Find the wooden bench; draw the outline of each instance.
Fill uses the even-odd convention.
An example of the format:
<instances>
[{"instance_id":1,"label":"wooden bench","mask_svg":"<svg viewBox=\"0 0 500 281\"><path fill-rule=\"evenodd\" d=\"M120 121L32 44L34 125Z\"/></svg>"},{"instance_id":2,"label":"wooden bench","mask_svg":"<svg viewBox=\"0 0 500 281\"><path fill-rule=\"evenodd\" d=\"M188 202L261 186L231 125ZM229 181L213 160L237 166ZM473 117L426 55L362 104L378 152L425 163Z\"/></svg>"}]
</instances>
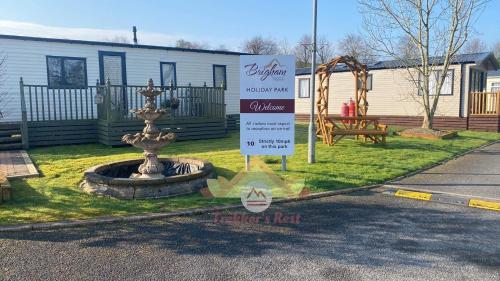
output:
<instances>
[{"instance_id":1,"label":"wooden bench","mask_svg":"<svg viewBox=\"0 0 500 281\"><path fill-rule=\"evenodd\" d=\"M329 117L325 119L326 122L325 127L327 131L328 138L325 143L333 145L344 137L347 136L357 136L355 137L363 136L365 141L370 140L374 143L386 143L386 137L388 134L388 126L383 124L379 124L379 118L373 117ZM322 134L318 134L318 137L323 137Z\"/></svg>"}]
</instances>

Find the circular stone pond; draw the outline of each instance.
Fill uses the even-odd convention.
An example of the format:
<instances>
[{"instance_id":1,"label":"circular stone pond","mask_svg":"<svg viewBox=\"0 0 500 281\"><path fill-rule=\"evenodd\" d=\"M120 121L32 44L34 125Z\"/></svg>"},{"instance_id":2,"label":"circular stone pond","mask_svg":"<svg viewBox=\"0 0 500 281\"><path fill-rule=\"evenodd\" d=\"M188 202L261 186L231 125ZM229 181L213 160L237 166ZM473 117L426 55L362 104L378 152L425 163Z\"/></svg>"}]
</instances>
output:
<instances>
[{"instance_id":1,"label":"circular stone pond","mask_svg":"<svg viewBox=\"0 0 500 281\"><path fill-rule=\"evenodd\" d=\"M139 165L143 163L145 159L141 158L107 163L102 165L95 166L84 172L84 180L81 185L82 189L88 193L106 195L121 199L159 198L191 193L196 192L207 186L207 178L214 178L213 166L210 162L193 158L161 158L157 159L165 166L162 174L165 178L137 178L138 169Z\"/></svg>"}]
</instances>

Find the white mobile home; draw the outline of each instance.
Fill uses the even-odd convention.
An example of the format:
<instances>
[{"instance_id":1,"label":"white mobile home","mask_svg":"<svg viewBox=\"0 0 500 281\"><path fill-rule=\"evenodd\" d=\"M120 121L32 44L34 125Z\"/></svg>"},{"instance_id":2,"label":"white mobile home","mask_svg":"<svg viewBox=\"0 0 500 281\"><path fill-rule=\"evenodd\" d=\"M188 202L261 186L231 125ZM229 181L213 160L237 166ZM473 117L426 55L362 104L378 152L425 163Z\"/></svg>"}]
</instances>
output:
<instances>
[{"instance_id":1,"label":"white mobile home","mask_svg":"<svg viewBox=\"0 0 500 281\"><path fill-rule=\"evenodd\" d=\"M442 128L471 129L499 131L500 127L499 111L496 96L487 94L471 95L470 93L485 92L486 88L487 71L499 69L498 63L492 53L481 53L461 55L457 56L449 70L449 75L442 89L435 121L435 125ZM394 61L381 61L367 65L369 71L367 96L368 104L368 115L379 117L383 123L395 125L416 126L422 125L423 108L419 102L417 88L409 78L406 70L401 67ZM342 104L354 96L354 78L347 67L338 67L330 77L329 100L329 115L339 115ZM299 118L306 118L309 112L310 104L309 82L310 78L310 69L297 69L296 76L296 113Z\"/></svg>"},{"instance_id":2,"label":"white mobile home","mask_svg":"<svg viewBox=\"0 0 500 281\"><path fill-rule=\"evenodd\" d=\"M194 86L202 86L206 83L209 87L219 83L225 82L226 111L228 114L239 113L239 57L241 53L226 51L202 50L143 45L59 39L4 35L0 35L0 54L5 57L1 89L8 93L9 102L2 109L4 116L3 121L21 121L19 86L19 80L21 76L26 84L47 85L54 87L77 87L95 84L98 79L102 84L106 78L110 78L112 84L145 85L148 79L152 78L156 85L166 84L172 79L177 85L186 86L190 83Z\"/></svg>"},{"instance_id":3,"label":"white mobile home","mask_svg":"<svg viewBox=\"0 0 500 281\"><path fill-rule=\"evenodd\" d=\"M2 122L19 122L23 120L22 107L24 102L27 122L36 122L28 126L33 133L29 135L29 142L36 143L41 139L40 145L47 144L70 143L74 140L79 140L77 134L68 127L82 124L69 121L80 121L86 124L86 130L93 131L99 119L96 95L99 90L95 84L103 84L109 79L110 84L122 87L118 91L123 94L121 103L128 104L125 109L135 108L137 101L133 102L134 86L144 86L151 77L157 86L167 86L172 82L178 92L179 98L184 99L181 103L184 119L203 118L210 120L218 119L218 124L212 131L221 132L219 119L225 120L225 114L239 114L239 52L192 49L132 44L31 37L22 36L0 35L0 54L5 58L2 68L1 90L5 93L3 97L0 110L3 114ZM224 86L223 97L213 91L202 97L194 94L201 91L201 87L212 88ZM51 134L37 135L43 126L52 126L67 122L66 127L52 130ZM64 133L74 136L61 142L52 141L59 130L71 130ZM116 139L123 131L98 128L96 134L105 131ZM194 130L190 130L178 125L185 137L193 136ZM99 135L98 140L104 143L116 144L116 141L103 141ZM198 129L210 126L200 121ZM187 122L178 117L175 123ZM213 115L216 108L219 112L217 116ZM196 107L202 103L204 108ZM24 86L20 86L20 77ZM93 142L91 137L87 142ZM189 86L193 88L181 89ZM88 120L95 120L91 124Z\"/></svg>"},{"instance_id":4,"label":"white mobile home","mask_svg":"<svg viewBox=\"0 0 500 281\"><path fill-rule=\"evenodd\" d=\"M487 81L487 91L490 92L499 92L500 90L500 70L495 70L497 71L492 71L488 72Z\"/></svg>"}]
</instances>

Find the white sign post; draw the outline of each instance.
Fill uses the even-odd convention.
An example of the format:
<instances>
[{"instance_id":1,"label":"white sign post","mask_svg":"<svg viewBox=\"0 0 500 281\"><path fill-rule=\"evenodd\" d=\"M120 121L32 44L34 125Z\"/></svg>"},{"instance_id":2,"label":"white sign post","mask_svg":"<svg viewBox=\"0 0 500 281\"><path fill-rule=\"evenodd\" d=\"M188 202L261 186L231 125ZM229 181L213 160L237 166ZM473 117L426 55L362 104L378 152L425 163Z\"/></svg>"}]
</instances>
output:
<instances>
[{"instance_id":1,"label":"white sign post","mask_svg":"<svg viewBox=\"0 0 500 281\"><path fill-rule=\"evenodd\" d=\"M294 83L295 75L295 61L294 56L250 55L242 55L240 59L240 152L246 156L255 155L292 155L294 151L295 115ZM286 170L286 162L281 166ZM286 157L282 157L284 162Z\"/></svg>"}]
</instances>

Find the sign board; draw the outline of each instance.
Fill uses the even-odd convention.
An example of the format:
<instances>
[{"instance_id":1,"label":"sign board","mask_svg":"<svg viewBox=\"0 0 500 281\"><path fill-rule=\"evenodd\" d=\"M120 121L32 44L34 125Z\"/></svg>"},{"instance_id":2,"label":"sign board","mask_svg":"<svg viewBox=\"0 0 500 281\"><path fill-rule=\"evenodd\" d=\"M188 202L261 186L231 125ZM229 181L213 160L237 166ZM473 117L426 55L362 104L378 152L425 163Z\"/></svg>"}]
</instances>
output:
<instances>
[{"instance_id":1,"label":"sign board","mask_svg":"<svg viewBox=\"0 0 500 281\"><path fill-rule=\"evenodd\" d=\"M263 55L241 55L240 60L240 148L241 154L248 155L292 155L294 151L295 115L295 94L294 90L295 70L295 56Z\"/></svg>"}]
</instances>

